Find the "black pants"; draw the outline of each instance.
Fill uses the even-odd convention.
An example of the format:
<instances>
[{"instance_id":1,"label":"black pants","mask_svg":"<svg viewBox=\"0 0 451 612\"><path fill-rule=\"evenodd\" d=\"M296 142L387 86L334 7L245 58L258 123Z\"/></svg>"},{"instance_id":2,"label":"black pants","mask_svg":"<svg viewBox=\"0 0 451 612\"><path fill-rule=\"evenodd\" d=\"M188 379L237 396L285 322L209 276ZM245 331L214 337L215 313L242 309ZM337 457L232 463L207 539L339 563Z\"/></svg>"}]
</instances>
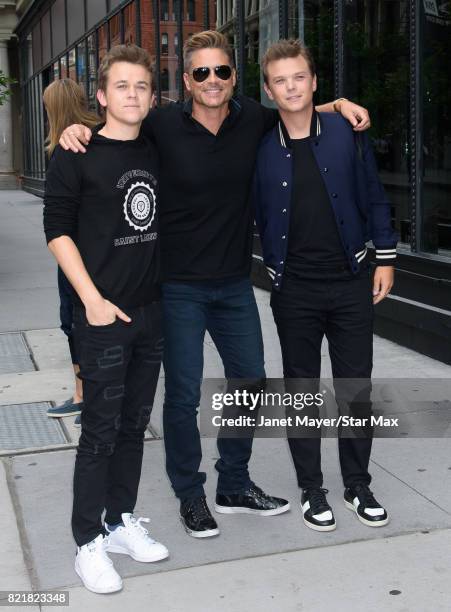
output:
<instances>
[{"instance_id":1,"label":"black pants","mask_svg":"<svg viewBox=\"0 0 451 612\"><path fill-rule=\"evenodd\" d=\"M65 333L67 337L71 356L71 360L74 365L78 365L78 357L76 351L73 334L73 290L69 282L60 267L58 267L58 286L60 301L60 314L61 330Z\"/></svg>"},{"instance_id":2,"label":"black pants","mask_svg":"<svg viewBox=\"0 0 451 612\"><path fill-rule=\"evenodd\" d=\"M79 546L86 544L103 532L101 517L106 508L105 521L111 524L121 522L121 513L134 511L141 472L144 434L149 421L159 374L163 348L161 303L155 302L147 306L126 310L132 321L128 324L118 319L109 326L92 326L87 323L84 310L74 307L74 334L80 360L80 372L83 383L85 407L81 416L81 434L75 463L72 526L74 538Z\"/></svg>"},{"instance_id":3,"label":"black pants","mask_svg":"<svg viewBox=\"0 0 451 612\"><path fill-rule=\"evenodd\" d=\"M338 379L370 379L372 370L372 349L373 319L372 286L369 273L366 269L358 277L333 280L316 279L306 280L284 279L281 291L272 293L271 304L281 345L284 374L285 378L319 379L321 366L321 347L323 336L327 337L338 404L340 386ZM372 443L372 429L368 428L362 438L339 437L339 457L344 486L348 487L360 483L370 484L371 479L368 469ZM287 436L296 471L299 487L304 488L322 486L323 478L321 467L321 437L317 434L303 438ZM363 406L363 411L367 417L370 395L370 387L366 386L353 415L359 417L359 406Z\"/></svg>"}]
</instances>

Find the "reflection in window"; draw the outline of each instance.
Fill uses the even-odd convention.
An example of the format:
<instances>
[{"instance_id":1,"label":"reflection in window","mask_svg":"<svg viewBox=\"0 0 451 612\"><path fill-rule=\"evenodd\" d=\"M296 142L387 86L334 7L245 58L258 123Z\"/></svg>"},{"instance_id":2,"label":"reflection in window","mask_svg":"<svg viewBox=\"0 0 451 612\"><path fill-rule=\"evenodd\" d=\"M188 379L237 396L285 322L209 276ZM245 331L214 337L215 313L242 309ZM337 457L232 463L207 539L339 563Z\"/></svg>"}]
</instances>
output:
<instances>
[{"instance_id":1,"label":"reflection in window","mask_svg":"<svg viewBox=\"0 0 451 612\"><path fill-rule=\"evenodd\" d=\"M317 71L318 88L314 98L316 102L321 103L334 99L334 77L333 66L334 48L333 44L334 30L334 15L332 3L324 2L320 0L312 0L298 4L298 9L295 13L296 19L289 19L289 28L299 28L288 33L300 38L310 49L314 57Z\"/></svg>"},{"instance_id":2,"label":"reflection in window","mask_svg":"<svg viewBox=\"0 0 451 612\"><path fill-rule=\"evenodd\" d=\"M121 43L120 30L120 15L116 14L108 22L109 26L110 40L110 48Z\"/></svg>"},{"instance_id":3,"label":"reflection in window","mask_svg":"<svg viewBox=\"0 0 451 612\"><path fill-rule=\"evenodd\" d=\"M422 148L423 170L421 249L428 252L451 256L451 75L450 65L451 49L451 22L449 13L446 9L446 3L437 3L435 10L421 11L423 39L420 43L422 51L422 71L423 75L422 88L423 134Z\"/></svg>"},{"instance_id":4,"label":"reflection in window","mask_svg":"<svg viewBox=\"0 0 451 612\"><path fill-rule=\"evenodd\" d=\"M98 41L99 63L106 53L108 49L108 24L106 23L98 29Z\"/></svg>"},{"instance_id":5,"label":"reflection in window","mask_svg":"<svg viewBox=\"0 0 451 612\"><path fill-rule=\"evenodd\" d=\"M161 0L160 5L160 17L162 21L168 21L169 19L169 4L168 0Z\"/></svg>"},{"instance_id":6,"label":"reflection in window","mask_svg":"<svg viewBox=\"0 0 451 612\"><path fill-rule=\"evenodd\" d=\"M74 47L68 54L68 77L76 81L77 80L76 61L76 52Z\"/></svg>"},{"instance_id":7,"label":"reflection in window","mask_svg":"<svg viewBox=\"0 0 451 612\"><path fill-rule=\"evenodd\" d=\"M134 3L127 5L124 9L124 43L135 43L136 39L136 25L135 8L135 4Z\"/></svg>"},{"instance_id":8,"label":"reflection in window","mask_svg":"<svg viewBox=\"0 0 451 612\"><path fill-rule=\"evenodd\" d=\"M86 56L86 41L84 41L77 46L77 78L78 82L82 84L86 92L87 84L87 79Z\"/></svg>"},{"instance_id":9,"label":"reflection in window","mask_svg":"<svg viewBox=\"0 0 451 612\"><path fill-rule=\"evenodd\" d=\"M60 70L59 61L56 61L53 65L53 79L55 80L59 80L60 78Z\"/></svg>"},{"instance_id":10,"label":"reflection in window","mask_svg":"<svg viewBox=\"0 0 451 612\"><path fill-rule=\"evenodd\" d=\"M96 51L96 39L94 33L88 37L87 41L88 51L88 100L90 109L96 110L96 100L97 78Z\"/></svg>"},{"instance_id":11,"label":"reflection in window","mask_svg":"<svg viewBox=\"0 0 451 612\"><path fill-rule=\"evenodd\" d=\"M393 224L399 233L402 242L409 243L411 236L410 205L410 160L408 140L409 80L409 23L408 4L403 1L382 0L376 3L368 0L354 0L345 7L345 86L344 95L359 102L370 110L372 123L371 136L380 176L392 205Z\"/></svg>"},{"instance_id":12,"label":"reflection in window","mask_svg":"<svg viewBox=\"0 0 451 612\"><path fill-rule=\"evenodd\" d=\"M168 34L166 33L162 33L161 38L161 54L164 55L168 55Z\"/></svg>"},{"instance_id":13,"label":"reflection in window","mask_svg":"<svg viewBox=\"0 0 451 612\"><path fill-rule=\"evenodd\" d=\"M195 0L187 0L187 20L190 21L194 21L196 20L195 11Z\"/></svg>"},{"instance_id":14,"label":"reflection in window","mask_svg":"<svg viewBox=\"0 0 451 612\"><path fill-rule=\"evenodd\" d=\"M167 94L169 87L169 74L167 69L163 69L161 73L161 88L164 93Z\"/></svg>"},{"instance_id":15,"label":"reflection in window","mask_svg":"<svg viewBox=\"0 0 451 612\"><path fill-rule=\"evenodd\" d=\"M67 55L65 55L61 57L60 62L60 66L61 68L60 73L61 77L59 78L67 78L68 74L67 67Z\"/></svg>"}]
</instances>

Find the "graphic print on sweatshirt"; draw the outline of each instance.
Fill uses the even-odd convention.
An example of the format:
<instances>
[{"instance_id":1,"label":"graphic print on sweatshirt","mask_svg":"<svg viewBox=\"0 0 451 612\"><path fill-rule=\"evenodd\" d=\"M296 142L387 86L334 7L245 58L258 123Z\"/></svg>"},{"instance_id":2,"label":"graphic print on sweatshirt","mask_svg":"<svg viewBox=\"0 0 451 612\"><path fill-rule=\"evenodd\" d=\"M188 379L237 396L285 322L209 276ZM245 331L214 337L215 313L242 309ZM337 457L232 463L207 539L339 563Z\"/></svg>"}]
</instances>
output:
<instances>
[{"instance_id":1,"label":"graphic print on sweatshirt","mask_svg":"<svg viewBox=\"0 0 451 612\"><path fill-rule=\"evenodd\" d=\"M156 208L157 204L156 199L155 189L157 181L148 171L138 169L128 171L122 175L117 184L116 187L125 191L123 203L123 213L128 226L141 233L141 235L127 236L115 239L115 246L122 246L126 244L135 244L138 242L145 242L156 239L158 233L154 232L146 234L143 233L151 227L156 217Z\"/></svg>"}]
</instances>

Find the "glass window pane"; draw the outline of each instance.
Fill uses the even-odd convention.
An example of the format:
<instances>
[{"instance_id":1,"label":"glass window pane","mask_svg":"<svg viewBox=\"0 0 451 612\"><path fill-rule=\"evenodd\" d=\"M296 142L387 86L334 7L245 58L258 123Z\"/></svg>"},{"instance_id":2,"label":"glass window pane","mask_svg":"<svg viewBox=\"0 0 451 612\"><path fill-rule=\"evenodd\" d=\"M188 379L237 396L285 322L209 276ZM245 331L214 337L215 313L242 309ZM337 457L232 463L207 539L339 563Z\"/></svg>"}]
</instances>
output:
<instances>
[{"instance_id":1,"label":"glass window pane","mask_svg":"<svg viewBox=\"0 0 451 612\"><path fill-rule=\"evenodd\" d=\"M141 38L141 46L147 50L148 50L153 58L155 55L155 32L152 9L152 3L147 0L140 0L140 16Z\"/></svg>"},{"instance_id":2,"label":"glass window pane","mask_svg":"<svg viewBox=\"0 0 451 612\"><path fill-rule=\"evenodd\" d=\"M163 55L167 55L168 53L168 37L167 33L162 33L161 36L161 54Z\"/></svg>"},{"instance_id":3,"label":"glass window pane","mask_svg":"<svg viewBox=\"0 0 451 612\"><path fill-rule=\"evenodd\" d=\"M451 256L451 75L451 24L450 15L445 3L437 3L434 10L421 12L423 40L419 42L422 53L422 73L423 77L422 88L423 136L422 150L423 158L423 187L422 198L423 208L421 234L421 250L442 255Z\"/></svg>"},{"instance_id":4,"label":"glass window pane","mask_svg":"<svg viewBox=\"0 0 451 612\"><path fill-rule=\"evenodd\" d=\"M163 21L168 21L169 19L169 4L168 0L160 0L160 19Z\"/></svg>"},{"instance_id":5,"label":"glass window pane","mask_svg":"<svg viewBox=\"0 0 451 612\"><path fill-rule=\"evenodd\" d=\"M107 11L106 0L87 0L87 21L88 29L94 26L106 15Z\"/></svg>"},{"instance_id":6,"label":"glass window pane","mask_svg":"<svg viewBox=\"0 0 451 612\"><path fill-rule=\"evenodd\" d=\"M51 9L52 13L52 31L53 53L54 56L58 55L67 47L66 39L65 16L65 0L56 0Z\"/></svg>"},{"instance_id":7,"label":"glass window pane","mask_svg":"<svg viewBox=\"0 0 451 612\"><path fill-rule=\"evenodd\" d=\"M392 219L403 243L409 243L411 234L410 205L410 158L408 145L409 141L409 14L408 3L403 1L381 0L377 3L366 0L354 0L346 4L345 15L345 96L358 102L370 110L372 123L371 136L380 176L392 205Z\"/></svg>"},{"instance_id":8,"label":"glass window pane","mask_svg":"<svg viewBox=\"0 0 451 612\"><path fill-rule=\"evenodd\" d=\"M67 78L68 74L67 65L67 56L65 55L63 56L62 56L60 60L61 70L61 78Z\"/></svg>"},{"instance_id":9,"label":"glass window pane","mask_svg":"<svg viewBox=\"0 0 451 612\"><path fill-rule=\"evenodd\" d=\"M33 67L35 73L41 68L42 64L41 34L40 22L39 21L33 29L32 36L33 62Z\"/></svg>"},{"instance_id":10,"label":"glass window pane","mask_svg":"<svg viewBox=\"0 0 451 612\"><path fill-rule=\"evenodd\" d=\"M196 19L196 0L187 0L187 13L186 17L187 21L195 21Z\"/></svg>"},{"instance_id":11,"label":"glass window pane","mask_svg":"<svg viewBox=\"0 0 451 612\"><path fill-rule=\"evenodd\" d=\"M100 63L102 59L106 53L108 49L108 24L105 23L98 31L98 37L99 59Z\"/></svg>"},{"instance_id":12,"label":"glass window pane","mask_svg":"<svg viewBox=\"0 0 451 612\"><path fill-rule=\"evenodd\" d=\"M80 2L80 0L66 0L67 4L68 39L68 44L72 43L79 38L85 33L84 12L84 2Z\"/></svg>"},{"instance_id":13,"label":"glass window pane","mask_svg":"<svg viewBox=\"0 0 451 612\"><path fill-rule=\"evenodd\" d=\"M86 41L84 41L77 46L77 78L78 82L82 84L86 92L87 86L87 79L86 56Z\"/></svg>"},{"instance_id":14,"label":"glass window pane","mask_svg":"<svg viewBox=\"0 0 451 612\"><path fill-rule=\"evenodd\" d=\"M97 80L96 47L96 37L94 33L87 38L88 52L88 95L89 107L94 110L96 109L96 100Z\"/></svg>"},{"instance_id":15,"label":"glass window pane","mask_svg":"<svg viewBox=\"0 0 451 612\"><path fill-rule=\"evenodd\" d=\"M109 20L110 36L110 48L121 43L120 36L120 15L116 14Z\"/></svg>"},{"instance_id":16,"label":"glass window pane","mask_svg":"<svg viewBox=\"0 0 451 612\"><path fill-rule=\"evenodd\" d=\"M60 70L59 61L58 61L53 64L53 79L55 80L59 80L60 78Z\"/></svg>"},{"instance_id":17,"label":"glass window pane","mask_svg":"<svg viewBox=\"0 0 451 612\"><path fill-rule=\"evenodd\" d=\"M289 11L289 35L302 39L312 52L315 60L317 73L318 87L315 97L316 103L322 103L334 99L334 67L333 63L334 53L334 11L332 3L319 0L306 1L297 3L294 0L290 0Z\"/></svg>"},{"instance_id":18,"label":"glass window pane","mask_svg":"<svg viewBox=\"0 0 451 612\"><path fill-rule=\"evenodd\" d=\"M136 43L136 23L135 4L133 3L124 8L124 43Z\"/></svg>"},{"instance_id":19,"label":"glass window pane","mask_svg":"<svg viewBox=\"0 0 451 612\"><path fill-rule=\"evenodd\" d=\"M76 55L75 48L73 48L68 54L68 77L76 81L77 80L76 63Z\"/></svg>"},{"instance_id":20,"label":"glass window pane","mask_svg":"<svg viewBox=\"0 0 451 612\"><path fill-rule=\"evenodd\" d=\"M41 21L42 43L43 65L48 64L51 60L51 41L50 18L50 13L48 12L44 14L44 15Z\"/></svg>"}]
</instances>

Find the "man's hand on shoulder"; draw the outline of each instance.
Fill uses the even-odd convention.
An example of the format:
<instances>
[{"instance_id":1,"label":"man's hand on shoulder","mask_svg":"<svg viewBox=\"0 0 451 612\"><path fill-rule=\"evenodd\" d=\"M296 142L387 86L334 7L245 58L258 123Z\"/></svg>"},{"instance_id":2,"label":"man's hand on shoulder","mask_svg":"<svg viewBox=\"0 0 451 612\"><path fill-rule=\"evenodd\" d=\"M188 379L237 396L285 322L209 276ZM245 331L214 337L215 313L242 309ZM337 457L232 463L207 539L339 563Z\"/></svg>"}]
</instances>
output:
<instances>
[{"instance_id":1,"label":"man's hand on shoulder","mask_svg":"<svg viewBox=\"0 0 451 612\"><path fill-rule=\"evenodd\" d=\"M344 98L335 101L333 106L335 111L340 113L343 117L349 121L353 127L354 131L364 131L371 126L370 118L367 109Z\"/></svg>"},{"instance_id":2,"label":"man's hand on shoulder","mask_svg":"<svg viewBox=\"0 0 451 612\"><path fill-rule=\"evenodd\" d=\"M88 145L92 135L92 131L86 126L79 124L73 124L64 130L59 140L59 144L63 149L72 151L75 153L81 152L85 153L86 149L84 145Z\"/></svg>"}]
</instances>

